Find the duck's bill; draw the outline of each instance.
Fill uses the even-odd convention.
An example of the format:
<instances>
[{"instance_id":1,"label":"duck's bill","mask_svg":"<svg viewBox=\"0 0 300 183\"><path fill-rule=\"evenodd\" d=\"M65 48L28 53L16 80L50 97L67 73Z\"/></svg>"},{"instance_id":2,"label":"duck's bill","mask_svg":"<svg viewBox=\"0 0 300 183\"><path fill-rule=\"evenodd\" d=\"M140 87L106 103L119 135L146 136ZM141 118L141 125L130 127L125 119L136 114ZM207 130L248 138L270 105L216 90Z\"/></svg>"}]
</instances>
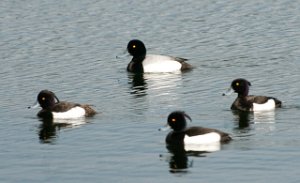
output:
<instances>
[{"instance_id":1,"label":"duck's bill","mask_svg":"<svg viewBox=\"0 0 300 183\"><path fill-rule=\"evenodd\" d=\"M130 56L127 50L127 49L122 52L124 53L120 53L122 54L116 56L116 59L120 59L125 58Z\"/></svg>"},{"instance_id":2,"label":"duck's bill","mask_svg":"<svg viewBox=\"0 0 300 183\"><path fill-rule=\"evenodd\" d=\"M233 92L234 94L234 90L232 88L228 88L230 89L226 89L228 90L226 91L221 95L224 96L228 96L232 94Z\"/></svg>"},{"instance_id":3,"label":"duck's bill","mask_svg":"<svg viewBox=\"0 0 300 183\"><path fill-rule=\"evenodd\" d=\"M168 124L158 129L160 131L166 131L170 129L170 126Z\"/></svg>"},{"instance_id":4,"label":"duck's bill","mask_svg":"<svg viewBox=\"0 0 300 183\"><path fill-rule=\"evenodd\" d=\"M28 109L34 109L40 107L39 103L38 102L37 100L32 106L28 106Z\"/></svg>"}]
</instances>

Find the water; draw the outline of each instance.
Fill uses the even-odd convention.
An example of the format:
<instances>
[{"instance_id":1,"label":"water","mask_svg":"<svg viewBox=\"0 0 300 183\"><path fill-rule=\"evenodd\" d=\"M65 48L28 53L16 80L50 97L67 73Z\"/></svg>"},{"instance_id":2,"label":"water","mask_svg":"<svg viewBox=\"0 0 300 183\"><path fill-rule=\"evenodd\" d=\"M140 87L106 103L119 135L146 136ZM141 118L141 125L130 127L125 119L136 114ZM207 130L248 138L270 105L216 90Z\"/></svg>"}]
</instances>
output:
<instances>
[{"instance_id":1,"label":"water","mask_svg":"<svg viewBox=\"0 0 300 183\"><path fill-rule=\"evenodd\" d=\"M0 182L171 182L299 182L300 155L299 120L300 115L299 38L300 18L298 1L181 1L69 1L26 1L2 0L0 8L0 51L1 55L0 126ZM186 111L194 121L189 124L215 128L231 133L234 139L230 144L223 145L220 151L203 154L172 154L166 149L164 141L167 132L157 131L164 124L169 113L177 109ZM100 114L80 122L85 123L77 126L44 126L36 116L37 110L26 109L35 102L37 94L42 88L54 91L61 100L93 104ZM178 56L190 59L189 63L197 67L191 72L180 74L146 74L142 77L129 74L125 70L130 58L115 58L123 53L129 40L135 38L145 41L149 53ZM229 86L231 81L239 77L247 78L252 84L250 94L263 94L274 96L283 101L284 107L272 113L262 114L235 114L228 109L236 96L224 97L220 96Z\"/></svg>"}]
</instances>

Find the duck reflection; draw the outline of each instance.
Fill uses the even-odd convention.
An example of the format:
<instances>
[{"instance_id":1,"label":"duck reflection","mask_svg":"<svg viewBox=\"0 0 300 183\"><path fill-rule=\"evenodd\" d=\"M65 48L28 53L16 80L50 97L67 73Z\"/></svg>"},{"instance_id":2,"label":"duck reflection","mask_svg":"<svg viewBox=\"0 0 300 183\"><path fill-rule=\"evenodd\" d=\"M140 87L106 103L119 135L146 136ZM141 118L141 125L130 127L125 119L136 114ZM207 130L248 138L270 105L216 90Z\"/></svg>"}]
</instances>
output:
<instances>
[{"instance_id":1,"label":"duck reflection","mask_svg":"<svg viewBox=\"0 0 300 183\"><path fill-rule=\"evenodd\" d=\"M132 73L128 73L129 83L129 84L133 85L131 87L131 91L130 93L135 95L138 96L144 96L148 94L146 92L147 88L147 84L144 78L144 74L142 73L135 73L137 74Z\"/></svg>"},{"instance_id":2,"label":"duck reflection","mask_svg":"<svg viewBox=\"0 0 300 183\"><path fill-rule=\"evenodd\" d=\"M176 91L176 88L180 87L182 83L182 74L180 73L135 73L137 74L132 73L128 73L129 82L127 82L131 85L130 88L130 93L138 97L142 96L146 96L147 94L148 89L151 89L151 92L153 92L159 95L169 94L172 91ZM176 93L173 94L176 96Z\"/></svg>"},{"instance_id":3,"label":"duck reflection","mask_svg":"<svg viewBox=\"0 0 300 183\"><path fill-rule=\"evenodd\" d=\"M247 129L249 128L251 123L256 123L254 124L261 123L274 123L275 121L275 111L269 111L257 112L253 112L241 111L233 110L232 112L235 117L235 121L237 124L237 128L240 129Z\"/></svg>"},{"instance_id":4,"label":"duck reflection","mask_svg":"<svg viewBox=\"0 0 300 183\"><path fill-rule=\"evenodd\" d=\"M209 153L221 150L221 143L217 142L218 143L214 143L203 145L198 145L200 144L194 145L185 145L181 143L171 144L167 144L166 147L171 154L171 156L169 160L169 164L170 172L173 173L187 173L189 168L193 166L193 161L188 158L189 157L206 157L206 154Z\"/></svg>"},{"instance_id":5,"label":"duck reflection","mask_svg":"<svg viewBox=\"0 0 300 183\"><path fill-rule=\"evenodd\" d=\"M188 173L188 168L194 167L193 166L193 160L189 160L188 156L189 157L206 157L206 153L209 153L209 151L204 151L206 150L201 151L197 151L187 150L185 149L184 145L167 145L166 147L171 154L171 156L168 161L169 161L170 174L171 173Z\"/></svg>"},{"instance_id":6,"label":"duck reflection","mask_svg":"<svg viewBox=\"0 0 300 183\"><path fill-rule=\"evenodd\" d=\"M175 146L167 145L167 148L172 155L171 156L169 160L169 164L170 172L172 173L176 173L181 172L183 173L188 171L186 170L190 167L192 167L192 163L190 161L189 163L188 157L185 150L183 146Z\"/></svg>"},{"instance_id":7,"label":"duck reflection","mask_svg":"<svg viewBox=\"0 0 300 183\"><path fill-rule=\"evenodd\" d=\"M254 118L254 123L275 123L275 111L273 110L269 110L271 111L261 111L253 112Z\"/></svg>"},{"instance_id":8,"label":"duck reflection","mask_svg":"<svg viewBox=\"0 0 300 183\"><path fill-rule=\"evenodd\" d=\"M240 129L244 129L249 128L250 124L250 116L251 112L243 111L236 110L232 110L232 112L235 117L235 121L237 125L237 128Z\"/></svg>"},{"instance_id":9,"label":"duck reflection","mask_svg":"<svg viewBox=\"0 0 300 183\"><path fill-rule=\"evenodd\" d=\"M62 129L67 128L72 128L76 126L82 125L82 124L86 123L85 119L83 118L79 118L81 119L71 119L73 120L68 119L60 120L44 119L40 119L41 123L42 122L39 127L39 134L38 132L39 138L41 143L53 143L57 138L57 132Z\"/></svg>"}]
</instances>

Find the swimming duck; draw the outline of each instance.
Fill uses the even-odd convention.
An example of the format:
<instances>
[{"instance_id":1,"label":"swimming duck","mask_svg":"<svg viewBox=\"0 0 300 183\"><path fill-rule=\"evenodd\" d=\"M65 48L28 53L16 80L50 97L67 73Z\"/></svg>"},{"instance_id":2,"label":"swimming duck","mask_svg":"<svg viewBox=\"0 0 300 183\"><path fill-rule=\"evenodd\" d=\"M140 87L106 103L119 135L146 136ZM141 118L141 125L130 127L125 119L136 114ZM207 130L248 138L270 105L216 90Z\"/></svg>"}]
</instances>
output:
<instances>
[{"instance_id":1,"label":"swimming duck","mask_svg":"<svg viewBox=\"0 0 300 183\"><path fill-rule=\"evenodd\" d=\"M166 138L166 143L169 145L182 145L186 146L191 145L205 145L213 143L224 143L228 142L232 139L229 134L216 129L200 127L191 127L187 128L187 124L186 119L192 120L190 116L188 115L183 111L173 111L168 117L168 125L174 130L170 132L169 133Z\"/></svg>"},{"instance_id":2,"label":"swimming duck","mask_svg":"<svg viewBox=\"0 0 300 183\"><path fill-rule=\"evenodd\" d=\"M152 55L146 54L146 48L143 42L139 40L135 39L129 42L127 46L127 50L131 56L133 56L132 60L131 61L128 65L127 67L127 71L137 73L146 73L169 72L184 71L192 69L192 67L190 64L186 63L187 59L182 58L178 57L165 56L161 55Z\"/></svg>"},{"instance_id":3,"label":"swimming duck","mask_svg":"<svg viewBox=\"0 0 300 183\"><path fill-rule=\"evenodd\" d=\"M233 110L248 111L260 111L273 110L277 108L281 107L282 103L281 101L273 97L262 96L248 95L249 91L249 87L251 86L251 83L245 79L241 78L239 78L232 81L230 89L225 93L224 92L223 96L226 95L233 93L231 92L235 92L239 95L237 97L231 106L232 111Z\"/></svg>"},{"instance_id":4,"label":"swimming duck","mask_svg":"<svg viewBox=\"0 0 300 183\"><path fill-rule=\"evenodd\" d=\"M76 103L68 102L64 101L60 101L57 97L52 91L46 90L41 90L37 97L37 105L33 106L33 108L39 105L43 109L39 111L37 115L38 117L46 119L69 119L85 117L89 117L94 115L97 113L90 105L84 104L84 105Z\"/></svg>"}]
</instances>

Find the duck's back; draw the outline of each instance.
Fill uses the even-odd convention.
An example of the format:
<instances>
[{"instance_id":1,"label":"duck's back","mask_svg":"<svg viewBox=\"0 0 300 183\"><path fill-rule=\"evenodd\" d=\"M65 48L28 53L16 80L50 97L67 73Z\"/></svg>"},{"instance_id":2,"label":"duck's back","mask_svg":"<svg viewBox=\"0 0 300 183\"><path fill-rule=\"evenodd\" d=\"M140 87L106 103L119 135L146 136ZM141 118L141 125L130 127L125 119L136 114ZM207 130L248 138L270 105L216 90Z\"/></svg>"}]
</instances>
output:
<instances>
[{"instance_id":1,"label":"duck's back","mask_svg":"<svg viewBox=\"0 0 300 183\"><path fill-rule=\"evenodd\" d=\"M232 139L229 134L216 129L200 127L191 127L186 130L186 136L188 136L189 137L184 139L192 143L194 141L199 143L204 142L202 143L206 142L210 143L211 142L228 142Z\"/></svg>"},{"instance_id":2,"label":"duck's back","mask_svg":"<svg viewBox=\"0 0 300 183\"><path fill-rule=\"evenodd\" d=\"M73 108L77 106L80 106L80 104L75 103L71 102L61 101L60 102L55 104L52 110L52 112L64 112L68 111Z\"/></svg>"}]
</instances>

